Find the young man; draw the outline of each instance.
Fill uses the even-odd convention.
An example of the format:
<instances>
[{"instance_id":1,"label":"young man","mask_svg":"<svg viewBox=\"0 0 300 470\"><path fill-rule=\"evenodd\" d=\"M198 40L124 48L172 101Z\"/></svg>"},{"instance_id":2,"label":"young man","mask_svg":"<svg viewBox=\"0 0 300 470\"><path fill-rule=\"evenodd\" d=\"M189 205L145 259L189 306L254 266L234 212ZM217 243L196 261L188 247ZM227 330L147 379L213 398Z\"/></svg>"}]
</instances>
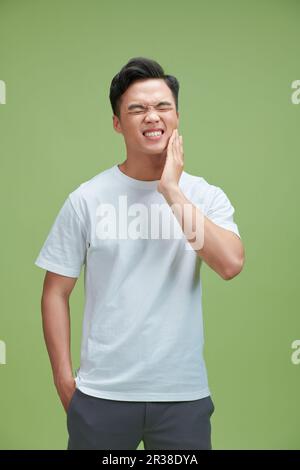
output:
<instances>
[{"instance_id":1,"label":"young man","mask_svg":"<svg viewBox=\"0 0 300 470\"><path fill-rule=\"evenodd\" d=\"M158 62L141 57L130 60L112 80L110 91L114 130L123 135L126 148L126 161L115 165L83 183L68 195L35 262L37 266L46 269L42 298L42 312L44 335L52 367L55 386L67 414L67 425L69 434L68 449L136 449L142 439L145 449L212 449L210 418L214 410L207 379L206 367L203 357L203 335L200 268L202 259L225 280L231 279L241 271L244 261L244 251L237 226L233 219L234 208L221 188L210 184L203 178L186 173L183 169L183 140L178 131L179 120L178 99L179 83L175 77L166 75ZM70 353L69 297L84 264L85 299L80 367L73 376Z\"/></svg>"}]
</instances>

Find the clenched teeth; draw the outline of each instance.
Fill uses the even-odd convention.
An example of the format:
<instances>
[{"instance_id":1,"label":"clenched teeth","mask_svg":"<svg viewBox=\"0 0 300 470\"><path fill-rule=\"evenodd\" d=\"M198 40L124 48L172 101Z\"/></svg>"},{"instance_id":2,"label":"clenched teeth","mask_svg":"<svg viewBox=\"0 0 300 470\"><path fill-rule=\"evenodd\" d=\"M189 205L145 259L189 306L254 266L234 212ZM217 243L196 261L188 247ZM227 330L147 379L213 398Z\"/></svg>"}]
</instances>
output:
<instances>
[{"instance_id":1,"label":"clenched teeth","mask_svg":"<svg viewBox=\"0 0 300 470\"><path fill-rule=\"evenodd\" d=\"M147 136L158 136L162 135L162 131L157 131L155 132L145 132L144 135Z\"/></svg>"}]
</instances>

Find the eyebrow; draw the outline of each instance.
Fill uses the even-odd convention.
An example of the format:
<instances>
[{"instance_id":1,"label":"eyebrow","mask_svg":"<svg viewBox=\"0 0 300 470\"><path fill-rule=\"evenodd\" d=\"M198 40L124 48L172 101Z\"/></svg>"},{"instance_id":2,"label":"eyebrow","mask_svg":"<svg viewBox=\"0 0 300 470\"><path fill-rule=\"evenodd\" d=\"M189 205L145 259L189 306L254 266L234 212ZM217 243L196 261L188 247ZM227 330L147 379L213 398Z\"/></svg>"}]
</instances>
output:
<instances>
[{"instance_id":1,"label":"eyebrow","mask_svg":"<svg viewBox=\"0 0 300 470\"><path fill-rule=\"evenodd\" d=\"M132 104L128 106L128 110L131 110L137 108L144 108L146 107L140 104L134 104L136 103ZM156 106L165 105L171 105L172 107L172 103L171 103L167 101L163 101L159 102Z\"/></svg>"}]
</instances>

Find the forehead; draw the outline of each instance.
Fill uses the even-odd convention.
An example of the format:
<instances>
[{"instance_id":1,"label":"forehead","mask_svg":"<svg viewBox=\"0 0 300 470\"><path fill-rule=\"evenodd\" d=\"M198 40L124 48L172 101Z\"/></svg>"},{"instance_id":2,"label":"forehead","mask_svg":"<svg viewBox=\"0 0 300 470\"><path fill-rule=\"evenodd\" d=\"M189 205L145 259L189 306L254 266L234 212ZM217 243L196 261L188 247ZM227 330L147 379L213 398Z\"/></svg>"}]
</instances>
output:
<instances>
[{"instance_id":1,"label":"forehead","mask_svg":"<svg viewBox=\"0 0 300 470\"><path fill-rule=\"evenodd\" d=\"M130 104L132 102L140 102L144 104L149 104L151 105L162 99L166 99L174 101L171 89L168 86L163 79L147 79L145 80L139 80L133 83L125 92L122 97L122 101L124 105Z\"/></svg>"}]
</instances>

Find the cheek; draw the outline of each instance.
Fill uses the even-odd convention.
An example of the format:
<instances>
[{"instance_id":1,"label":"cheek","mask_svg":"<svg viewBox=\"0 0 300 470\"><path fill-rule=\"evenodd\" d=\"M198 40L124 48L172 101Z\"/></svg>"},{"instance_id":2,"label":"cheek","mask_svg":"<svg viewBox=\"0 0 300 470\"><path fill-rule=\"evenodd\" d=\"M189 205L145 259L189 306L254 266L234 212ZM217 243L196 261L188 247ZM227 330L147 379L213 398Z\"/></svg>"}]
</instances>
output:
<instances>
[{"instance_id":1,"label":"cheek","mask_svg":"<svg viewBox=\"0 0 300 470\"><path fill-rule=\"evenodd\" d=\"M141 135L140 129L142 128L142 123L137 121L136 122L132 122L130 126L129 125L127 129L127 133L129 137L130 138L137 138L135 137Z\"/></svg>"},{"instance_id":2,"label":"cheek","mask_svg":"<svg viewBox=\"0 0 300 470\"><path fill-rule=\"evenodd\" d=\"M141 132L140 133L140 129L137 125L137 127L128 128L126 131L126 136L124 133L124 138L127 143L130 144L136 145L138 140L144 139L143 138L143 136Z\"/></svg>"},{"instance_id":3,"label":"cheek","mask_svg":"<svg viewBox=\"0 0 300 470\"><path fill-rule=\"evenodd\" d=\"M127 140L129 140L133 138L138 132L138 127L139 126L131 124L133 125L127 125L125 129L124 127L124 135L125 135Z\"/></svg>"}]
</instances>

